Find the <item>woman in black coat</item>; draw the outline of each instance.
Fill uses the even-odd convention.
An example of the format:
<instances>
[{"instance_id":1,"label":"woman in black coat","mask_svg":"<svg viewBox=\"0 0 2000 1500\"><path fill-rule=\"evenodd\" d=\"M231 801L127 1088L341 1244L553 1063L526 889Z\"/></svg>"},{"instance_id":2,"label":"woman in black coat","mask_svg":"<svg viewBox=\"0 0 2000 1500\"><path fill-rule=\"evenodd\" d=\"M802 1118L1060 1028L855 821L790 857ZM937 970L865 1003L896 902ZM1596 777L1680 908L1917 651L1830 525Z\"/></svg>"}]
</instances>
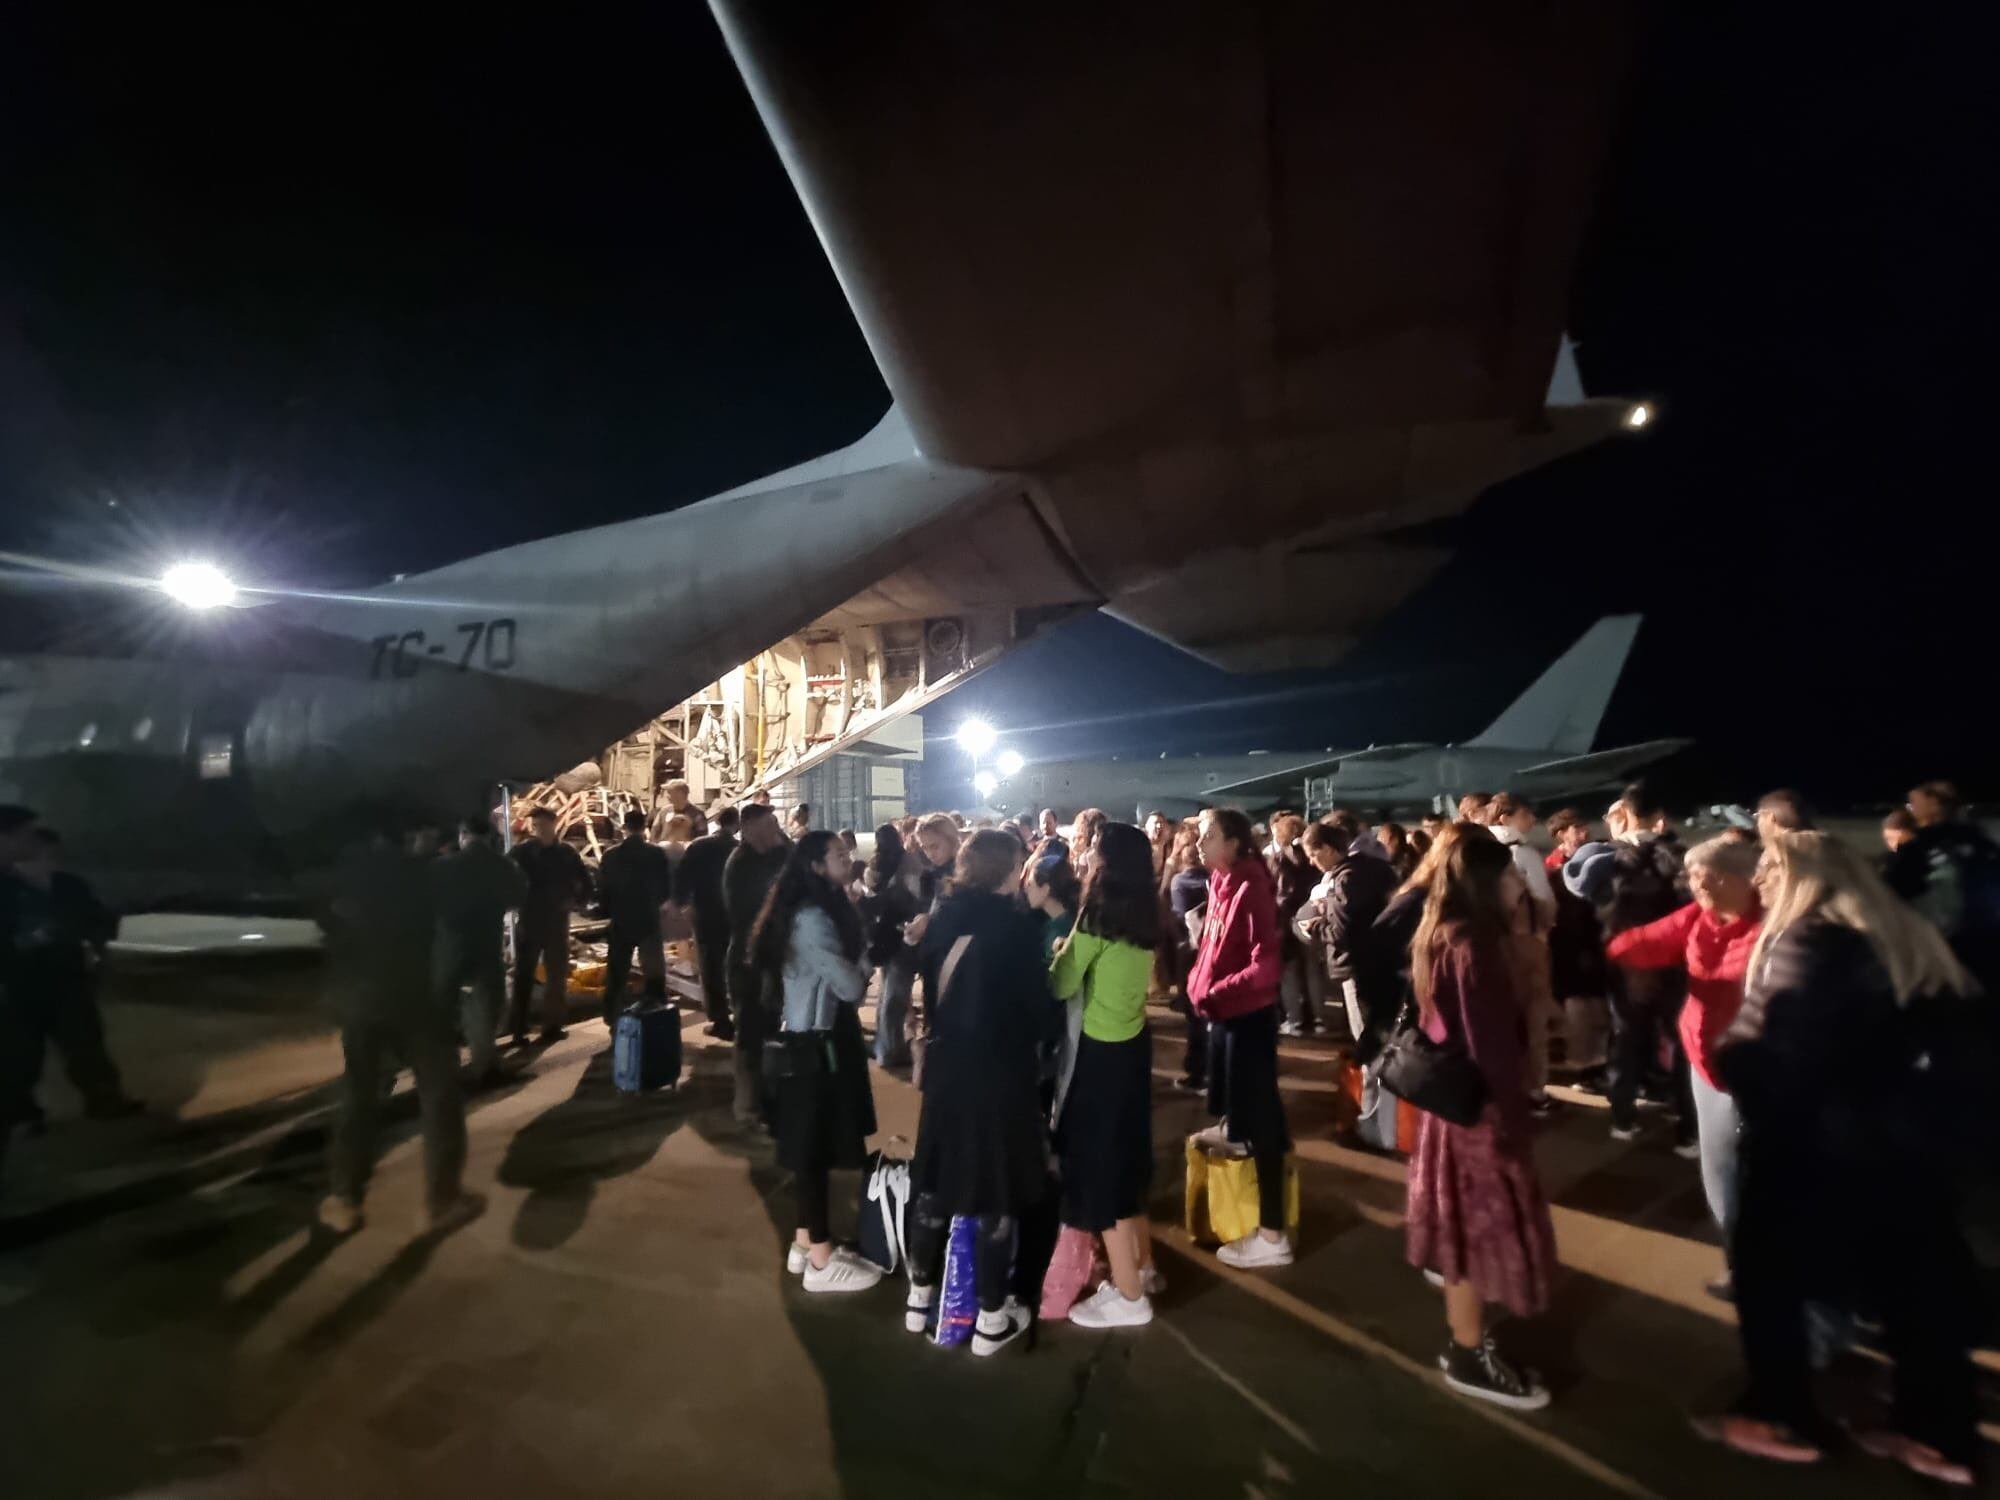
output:
<instances>
[{"instance_id":1,"label":"woman in black coat","mask_svg":"<svg viewBox=\"0 0 2000 1500\"><path fill-rule=\"evenodd\" d=\"M1888 1427L1854 1434L1859 1447L1933 1479L1969 1486L1978 1449L1975 1388L1967 1344L1977 1299L1973 1266L1961 1234L1952 1165L1961 1133L1952 1114L1981 1093L1928 1028L1975 987L1937 931L1897 900L1860 856L1828 835L1777 831L1766 848L1758 879L1767 914L1750 962L1744 1003L1717 1051L1716 1066L1740 1111L1739 1202L1731 1255L1748 1386L1732 1412L1697 1422L1699 1433L1750 1455L1788 1462L1817 1460L1830 1434L1810 1394L1808 1301L1869 1306L1880 1313L1895 1371L1895 1399Z\"/></svg>"},{"instance_id":2,"label":"woman in black coat","mask_svg":"<svg viewBox=\"0 0 2000 1500\"><path fill-rule=\"evenodd\" d=\"M1018 905L1010 891L1020 863L1016 840L989 829L973 835L959 851L953 887L932 915L912 921L905 934L917 941L931 1027L922 1080L923 1095L912 1175L909 1244L911 1283L905 1326L922 1332L934 1297L953 1216L979 1219L977 1273L980 1313L973 1340L974 1353L990 1355L1026 1329L1030 1313L1008 1293L1017 1217L1043 1195L1049 1163L1038 1088L1038 1043L1050 1000L1041 938L1042 918Z\"/></svg>"}]
</instances>

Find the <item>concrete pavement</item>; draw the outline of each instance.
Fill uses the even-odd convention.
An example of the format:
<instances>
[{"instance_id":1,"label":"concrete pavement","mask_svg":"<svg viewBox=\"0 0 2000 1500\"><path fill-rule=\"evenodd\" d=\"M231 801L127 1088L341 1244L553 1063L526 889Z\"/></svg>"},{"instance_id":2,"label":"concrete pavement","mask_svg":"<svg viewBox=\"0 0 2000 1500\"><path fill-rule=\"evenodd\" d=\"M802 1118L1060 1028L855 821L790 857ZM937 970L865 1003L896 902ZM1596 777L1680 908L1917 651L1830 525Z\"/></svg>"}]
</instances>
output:
<instances>
[{"instance_id":1,"label":"concrete pavement","mask_svg":"<svg viewBox=\"0 0 2000 1500\"><path fill-rule=\"evenodd\" d=\"M810 1298L781 1271L791 1201L766 1143L729 1123L728 1058L689 1022L690 1070L679 1092L628 1100L611 1089L605 1029L583 1022L516 1084L473 1105L469 1183L492 1197L486 1217L443 1242L417 1238L419 1164L409 1112L399 1115L361 1234L340 1243L308 1227L324 1183L323 1132L338 1047L313 1011L310 967L139 969L122 976L108 1023L134 1090L161 1106L151 1118L99 1125L73 1121L59 1086L51 1136L17 1147L0 1201L0 1495L39 1500L145 1495L249 1497L900 1496L1684 1495L1917 1493L1898 1473L1847 1454L1809 1474L1754 1467L1695 1442L1684 1419L1727 1400L1737 1376L1732 1314L1700 1290L1719 1265L1692 1166L1670 1155L1663 1126L1633 1148L1613 1145L1597 1110L1568 1109L1540 1145L1567 1274L1550 1317L1500 1334L1556 1388L1550 1412L1523 1418L1452 1398L1431 1367L1443 1335L1438 1297L1401 1261L1401 1161L1334 1145L1331 1054L1312 1043L1286 1043L1286 1083L1306 1190L1301 1257L1288 1271L1254 1277L1228 1271L1177 1234L1180 1136L1200 1120L1196 1102L1169 1089L1169 1017L1157 1016L1160 1263L1172 1282L1154 1325L1138 1333L1090 1334L1061 1323L992 1361L936 1349L902 1331L897 1285L849 1298ZM915 1096L902 1080L876 1075L883 1131L914 1134ZM1864 1361L1843 1392L1880 1382Z\"/></svg>"}]
</instances>

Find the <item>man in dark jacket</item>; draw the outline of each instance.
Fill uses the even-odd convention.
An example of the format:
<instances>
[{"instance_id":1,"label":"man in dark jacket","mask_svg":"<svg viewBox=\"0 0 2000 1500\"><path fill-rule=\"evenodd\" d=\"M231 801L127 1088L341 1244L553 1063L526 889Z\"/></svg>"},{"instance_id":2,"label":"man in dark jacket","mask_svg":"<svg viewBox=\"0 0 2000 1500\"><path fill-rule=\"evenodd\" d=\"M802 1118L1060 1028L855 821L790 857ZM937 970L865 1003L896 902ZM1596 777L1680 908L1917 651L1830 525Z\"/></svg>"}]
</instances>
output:
<instances>
[{"instance_id":1,"label":"man in dark jacket","mask_svg":"<svg viewBox=\"0 0 2000 1500\"><path fill-rule=\"evenodd\" d=\"M688 910L695 938L707 1023L705 1032L727 1042L736 1034L729 1010L727 957L730 935L729 917L724 895L724 870L737 845L738 811L727 806L718 814L713 831L690 842L675 873L674 898L677 905Z\"/></svg>"},{"instance_id":2,"label":"man in dark jacket","mask_svg":"<svg viewBox=\"0 0 2000 1500\"><path fill-rule=\"evenodd\" d=\"M327 933L327 984L340 1020L343 1056L342 1103L330 1150L331 1191L320 1207L320 1222L339 1235L361 1228L365 1190L374 1165L385 1069L394 1055L412 1067L419 1100L430 1229L439 1234L468 1222L484 1211L484 1198L462 1191L466 1134L455 1038L435 1000L433 947L437 932L435 853L435 830L418 830L399 848L393 821L382 817L338 865L334 899L322 919Z\"/></svg>"},{"instance_id":3,"label":"man in dark jacket","mask_svg":"<svg viewBox=\"0 0 2000 1500\"><path fill-rule=\"evenodd\" d=\"M648 841L646 815L634 808L623 817L624 840L603 855L599 869L600 902L610 921L603 1013L607 1026L614 1025L623 1001L633 952L636 947L646 996L662 1000L665 995L665 957L660 907L672 897L673 867L666 851Z\"/></svg>"},{"instance_id":4,"label":"man in dark jacket","mask_svg":"<svg viewBox=\"0 0 2000 1500\"><path fill-rule=\"evenodd\" d=\"M1300 912L1296 925L1302 935L1319 944L1329 985L1342 996L1351 1032L1363 1063L1375 1054L1395 1015L1374 1013L1369 1001L1393 988L1393 979L1386 981L1366 972L1376 953L1368 934L1396 890L1395 871L1385 860L1349 852L1360 835L1358 821L1347 815L1309 826L1300 842L1322 877Z\"/></svg>"},{"instance_id":5,"label":"man in dark jacket","mask_svg":"<svg viewBox=\"0 0 2000 1500\"><path fill-rule=\"evenodd\" d=\"M529 887L520 867L496 849L490 820L482 818L461 821L457 849L431 866L438 915L433 969L440 1006L447 1020L459 1014L461 993L469 987L474 1001L465 1011L463 1026L469 1050L468 1069L472 1087L490 1086L504 1077L497 1058L497 1037L505 991L502 931L506 912L521 907Z\"/></svg>"},{"instance_id":6,"label":"man in dark jacket","mask_svg":"<svg viewBox=\"0 0 2000 1500\"><path fill-rule=\"evenodd\" d=\"M1953 784L1936 780L1910 790L1906 805L1917 826L1916 833L1893 852L1884 872L1889 885L1943 932L1959 959L1991 995L2000 983L2000 849L1979 827L1964 819L1958 794Z\"/></svg>"},{"instance_id":7,"label":"man in dark jacket","mask_svg":"<svg viewBox=\"0 0 2000 1500\"><path fill-rule=\"evenodd\" d=\"M1570 891L1594 903L1604 940L1668 915L1691 900L1678 844L1672 839L1664 809L1637 783L1606 814L1613 838L1609 844L1583 844L1563 867L1563 878ZM1693 1104L1688 1092L1685 1060L1680 1057L1675 1021L1685 994L1685 973L1679 969L1638 970L1615 966L1610 976L1611 1035L1607 1076L1614 1139L1629 1141L1637 1136L1637 1102L1648 1073L1665 1039L1674 1039L1678 1143L1686 1145L1693 1142Z\"/></svg>"},{"instance_id":8,"label":"man in dark jacket","mask_svg":"<svg viewBox=\"0 0 2000 1500\"><path fill-rule=\"evenodd\" d=\"M513 849L513 857L527 879L528 889L517 925L511 1027L516 1045L527 1045L529 1000L538 961L546 968L541 1039L549 1043L565 1036L570 914L590 897L590 876L577 851L556 837L557 821L553 808L537 807L530 814L532 838Z\"/></svg>"},{"instance_id":9,"label":"man in dark jacket","mask_svg":"<svg viewBox=\"0 0 2000 1500\"><path fill-rule=\"evenodd\" d=\"M769 806L753 803L742 809L738 845L724 869L724 897L729 920L729 990L736 1028L736 1090L734 1110L738 1123L752 1124L763 1114L760 1078L762 1044L775 1028L761 992L761 977L751 963L751 935L769 891L788 858L791 847Z\"/></svg>"},{"instance_id":10,"label":"man in dark jacket","mask_svg":"<svg viewBox=\"0 0 2000 1500\"><path fill-rule=\"evenodd\" d=\"M24 824L9 864L0 871L0 1072L0 1103L9 1118L0 1119L0 1130L42 1119L35 1097L47 1044L53 1043L91 1118L115 1118L135 1112L141 1107L125 1095L120 1078L106 1048L95 992L97 971L105 946L116 933L117 922L83 879L57 868L61 840L52 829Z\"/></svg>"}]
</instances>

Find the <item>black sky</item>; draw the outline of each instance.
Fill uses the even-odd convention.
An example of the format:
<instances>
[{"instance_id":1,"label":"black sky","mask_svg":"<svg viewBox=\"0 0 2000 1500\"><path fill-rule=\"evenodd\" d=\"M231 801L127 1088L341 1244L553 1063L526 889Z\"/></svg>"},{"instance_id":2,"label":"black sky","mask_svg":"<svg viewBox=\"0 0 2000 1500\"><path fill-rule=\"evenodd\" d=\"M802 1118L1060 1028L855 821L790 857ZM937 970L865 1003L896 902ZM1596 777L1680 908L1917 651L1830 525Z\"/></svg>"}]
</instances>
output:
<instances>
[{"instance_id":1,"label":"black sky","mask_svg":"<svg viewBox=\"0 0 2000 1500\"><path fill-rule=\"evenodd\" d=\"M688 5L500 30L403 18L393 25L239 12L224 21L12 13L0 45L5 231L0 237L0 547L96 559L160 536L223 548L259 578L332 585L422 568L489 546L667 508L852 440L888 397L708 16ZM1573 323L1591 389L1654 396L1665 411L1657 432L1589 452L1491 492L1461 526L1462 556L1338 673L1270 682L1214 674L1099 618L1003 664L939 713L1042 726L1027 749L1051 753L1289 747L1468 735L1600 612L1644 609L1649 621L1605 728L1605 741L1691 733L1704 743L1667 777L1690 796L1739 796L1788 780L1830 799L1886 799L1919 774L1997 790L1984 715L1996 541L1985 410L1993 345L1990 36L1970 8L1673 7L1661 9L1641 57L1577 281ZM1123 715L1236 696L1262 700L1231 709Z\"/></svg>"}]
</instances>

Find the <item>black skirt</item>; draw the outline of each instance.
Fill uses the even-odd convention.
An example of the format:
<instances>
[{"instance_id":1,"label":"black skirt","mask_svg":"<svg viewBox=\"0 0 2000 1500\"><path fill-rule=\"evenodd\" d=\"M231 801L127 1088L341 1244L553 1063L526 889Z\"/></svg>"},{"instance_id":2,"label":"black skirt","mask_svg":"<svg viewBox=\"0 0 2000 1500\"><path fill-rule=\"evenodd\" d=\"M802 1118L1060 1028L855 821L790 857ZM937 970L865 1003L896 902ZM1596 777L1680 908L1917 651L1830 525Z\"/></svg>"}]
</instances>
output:
<instances>
[{"instance_id":1,"label":"black skirt","mask_svg":"<svg viewBox=\"0 0 2000 1500\"><path fill-rule=\"evenodd\" d=\"M1278 1086L1278 1006L1270 1005L1248 1014L1212 1023L1209 1035L1208 1109L1212 1115L1226 1118L1228 1140L1250 1146L1254 1152L1288 1150L1290 1139Z\"/></svg>"},{"instance_id":2,"label":"black skirt","mask_svg":"<svg viewBox=\"0 0 2000 1500\"><path fill-rule=\"evenodd\" d=\"M1040 1103L1033 1053L1025 1053L1012 1068L991 1060L959 1058L947 1042L932 1038L912 1169L912 1194L930 1195L937 1212L954 1215L1017 1215L1043 1197L1048 1178L1047 1120Z\"/></svg>"},{"instance_id":3,"label":"black skirt","mask_svg":"<svg viewBox=\"0 0 2000 1500\"><path fill-rule=\"evenodd\" d=\"M1150 1191L1153 1167L1151 1078L1152 1038L1148 1028L1124 1042L1107 1042L1084 1036L1079 1039L1078 1053L1057 1131L1061 1167L1062 1223L1078 1229L1097 1232L1144 1213Z\"/></svg>"},{"instance_id":4,"label":"black skirt","mask_svg":"<svg viewBox=\"0 0 2000 1500\"><path fill-rule=\"evenodd\" d=\"M778 1165L793 1172L819 1172L831 1169L857 1169L866 1164L866 1140L876 1129L867 1051L856 1007L843 1004L831 1029L825 1033L783 1033L782 1042L792 1053L787 1074L775 1082L775 1130Z\"/></svg>"}]
</instances>

